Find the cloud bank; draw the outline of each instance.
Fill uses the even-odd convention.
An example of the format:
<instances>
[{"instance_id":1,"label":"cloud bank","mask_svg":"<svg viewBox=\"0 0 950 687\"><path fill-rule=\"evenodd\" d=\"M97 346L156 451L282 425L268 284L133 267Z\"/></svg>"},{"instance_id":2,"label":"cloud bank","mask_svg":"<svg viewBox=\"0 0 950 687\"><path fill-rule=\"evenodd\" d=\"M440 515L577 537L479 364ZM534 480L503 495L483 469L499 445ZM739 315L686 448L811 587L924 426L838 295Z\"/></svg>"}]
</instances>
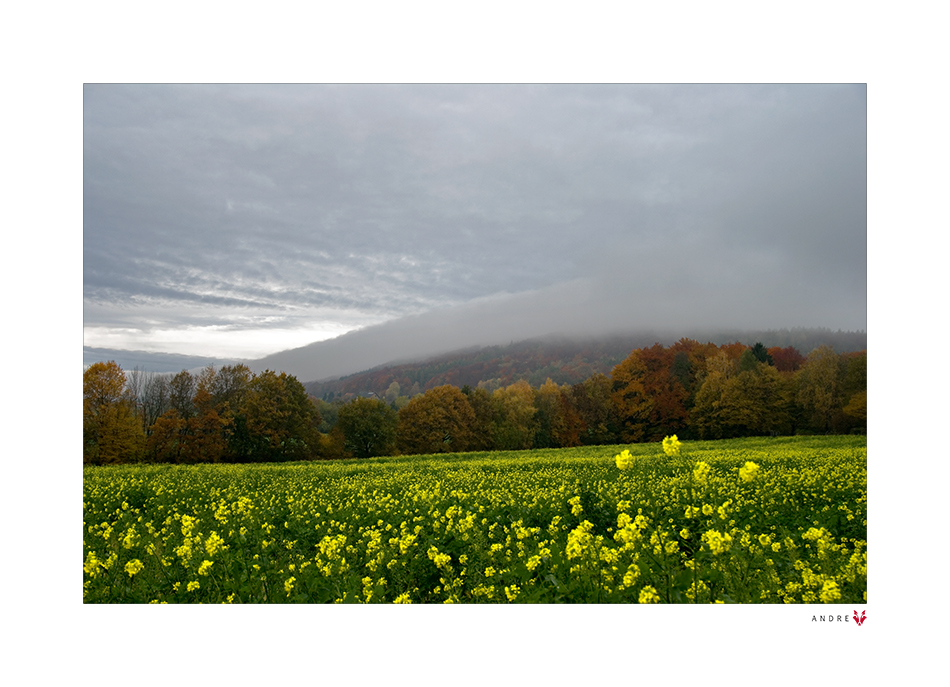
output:
<instances>
[{"instance_id":1,"label":"cloud bank","mask_svg":"<svg viewBox=\"0 0 950 687\"><path fill-rule=\"evenodd\" d=\"M289 86L158 86L86 85L84 91L84 345L231 358L252 358L333 337L353 348L357 329L384 331L415 347L496 343L549 333L597 333L640 327L825 327L862 330L867 322L866 89L863 85Z\"/></svg>"}]
</instances>

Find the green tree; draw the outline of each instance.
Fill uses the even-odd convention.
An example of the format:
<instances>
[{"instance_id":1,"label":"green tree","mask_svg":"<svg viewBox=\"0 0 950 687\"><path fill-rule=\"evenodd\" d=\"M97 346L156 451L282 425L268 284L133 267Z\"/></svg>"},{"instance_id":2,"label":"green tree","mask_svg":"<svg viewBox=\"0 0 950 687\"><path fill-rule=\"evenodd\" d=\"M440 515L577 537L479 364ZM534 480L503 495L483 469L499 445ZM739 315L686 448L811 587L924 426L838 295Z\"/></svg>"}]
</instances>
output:
<instances>
[{"instance_id":1,"label":"green tree","mask_svg":"<svg viewBox=\"0 0 950 687\"><path fill-rule=\"evenodd\" d=\"M764 363L771 366L774 366L774 361L768 350L761 342L757 342L750 350L751 353L757 361Z\"/></svg>"},{"instance_id":2,"label":"green tree","mask_svg":"<svg viewBox=\"0 0 950 687\"><path fill-rule=\"evenodd\" d=\"M390 455L394 452L397 433L398 416L389 404L377 399L359 397L339 407L337 425L342 433L344 449L359 458L366 458L375 456Z\"/></svg>"},{"instance_id":3,"label":"green tree","mask_svg":"<svg viewBox=\"0 0 950 687\"><path fill-rule=\"evenodd\" d=\"M301 383L294 377L282 372L278 374L266 369L250 381L243 401L237 413L242 419L238 444L241 450L240 459L256 462L311 459L317 457L321 443L318 428L321 421L315 405Z\"/></svg>"}]
</instances>

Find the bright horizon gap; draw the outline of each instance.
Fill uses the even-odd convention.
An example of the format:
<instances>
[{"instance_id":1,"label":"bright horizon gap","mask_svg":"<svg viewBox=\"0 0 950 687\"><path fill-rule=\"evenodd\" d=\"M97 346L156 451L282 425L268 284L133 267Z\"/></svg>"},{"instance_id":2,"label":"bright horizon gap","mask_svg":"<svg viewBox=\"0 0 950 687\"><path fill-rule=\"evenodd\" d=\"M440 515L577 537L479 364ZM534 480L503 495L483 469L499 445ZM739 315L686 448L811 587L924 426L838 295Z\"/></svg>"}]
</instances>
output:
<instances>
[{"instance_id":1,"label":"bright horizon gap","mask_svg":"<svg viewBox=\"0 0 950 687\"><path fill-rule=\"evenodd\" d=\"M84 347L155 353L165 353L200 357L234 359L254 359L338 337L369 325L346 325L333 323L309 328L270 328L237 330L220 326L192 327L177 329L159 329L148 331L129 328L112 328L90 327L84 328L83 337Z\"/></svg>"}]
</instances>

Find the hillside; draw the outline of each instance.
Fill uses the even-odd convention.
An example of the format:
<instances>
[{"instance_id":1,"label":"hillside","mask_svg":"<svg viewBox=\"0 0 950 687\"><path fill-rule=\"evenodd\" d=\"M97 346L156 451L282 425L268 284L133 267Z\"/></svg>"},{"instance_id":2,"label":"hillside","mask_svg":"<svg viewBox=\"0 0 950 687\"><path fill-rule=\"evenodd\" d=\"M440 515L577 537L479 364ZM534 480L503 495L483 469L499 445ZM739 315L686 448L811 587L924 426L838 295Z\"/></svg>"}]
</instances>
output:
<instances>
[{"instance_id":1,"label":"hillside","mask_svg":"<svg viewBox=\"0 0 950 687\"><path fill-rule=\"evenodd\" d=\"M582 340L562 338L533 339L509 344L464 349L414 362L379 366L334 380L314 381L305 384L306 390L315 397L328 400L356 395L385 395L394 381L399 387L397 395L411 396L444 384L475 387L481 384L490 390L523 379L536 387L549 378L558 384L576 384L598 373L608 374L635 349L659 343L670 344L674 341L648 333ZM739 341L750 345L759 341L767 347L793 346L805 355L818 346L828 343L839 353L866 349L866 333L833 331L825 329L794 329L751 332L725 332L689 337L718 344Z\"/></svg>"}]
</instances>

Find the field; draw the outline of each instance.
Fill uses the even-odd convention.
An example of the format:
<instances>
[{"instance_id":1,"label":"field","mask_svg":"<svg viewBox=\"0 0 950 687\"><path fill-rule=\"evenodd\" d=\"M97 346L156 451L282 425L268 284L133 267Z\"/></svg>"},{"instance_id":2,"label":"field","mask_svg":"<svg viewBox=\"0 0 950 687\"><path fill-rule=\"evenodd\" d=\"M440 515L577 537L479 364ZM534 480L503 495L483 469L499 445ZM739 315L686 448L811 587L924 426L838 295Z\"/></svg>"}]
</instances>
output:
<instances>
[{"instance_id":1,"label":"field","mask_svg":"<svg viewBox=\"0 0 950 687\"><path fill-rule=\"evenodd\" d=\"M659 444L384 458L371 460L256 465L138 466L85 468L83 508L84 603L110 603L864 603L867 595L867 478L865 437L824 436L684 443L669 456Z\"/></svg>"}]
</instances>

